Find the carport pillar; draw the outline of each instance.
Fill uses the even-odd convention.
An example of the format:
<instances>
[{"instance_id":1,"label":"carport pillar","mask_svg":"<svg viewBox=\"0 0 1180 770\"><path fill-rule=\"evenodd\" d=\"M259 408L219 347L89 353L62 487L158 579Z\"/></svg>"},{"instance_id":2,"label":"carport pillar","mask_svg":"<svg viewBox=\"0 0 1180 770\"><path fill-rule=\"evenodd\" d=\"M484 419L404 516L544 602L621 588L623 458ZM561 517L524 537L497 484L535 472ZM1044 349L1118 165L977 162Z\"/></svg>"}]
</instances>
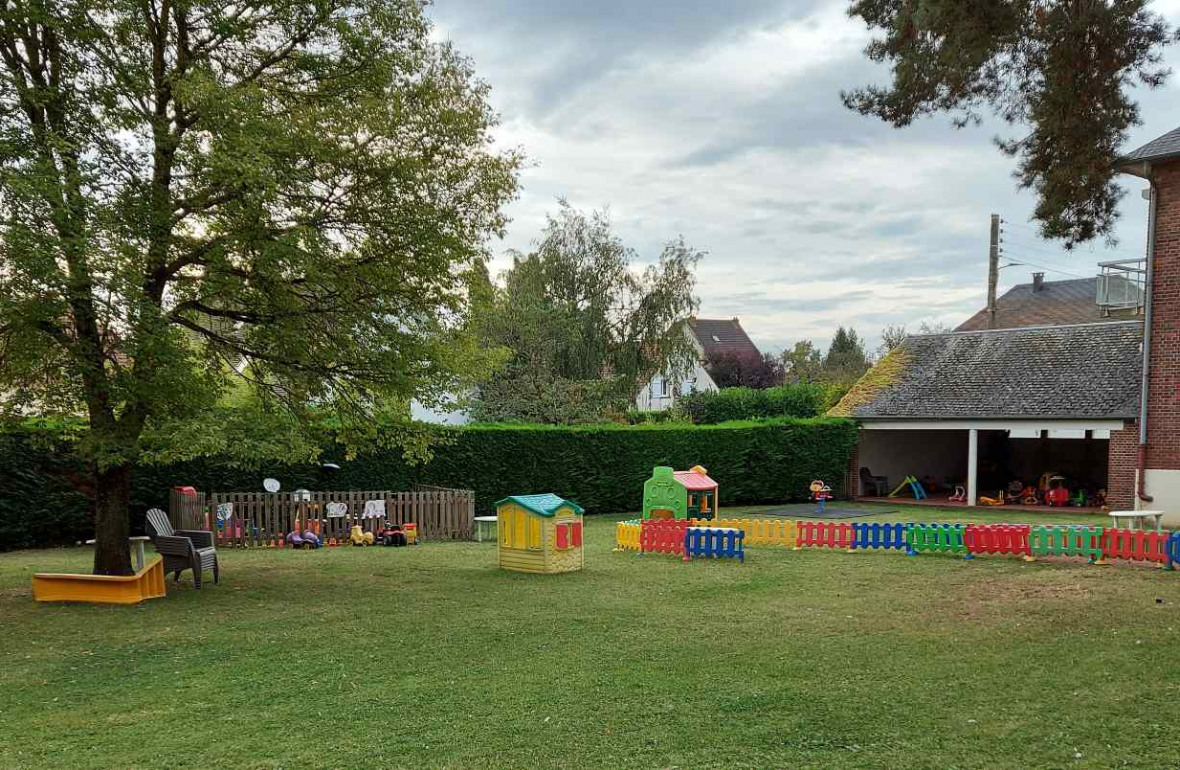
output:
<instances>
[{"instance_id":1,"label":"carport pillar","mask_svg":"<svg viewBox=\"0 0 1180 770\"><path fill-rule=\"evenodd\" d=\"M967 480L967 506L976 506L977 494L978 443L978 430L973 428L968 430L968 457Z\"/></svg>"}]
</instances>

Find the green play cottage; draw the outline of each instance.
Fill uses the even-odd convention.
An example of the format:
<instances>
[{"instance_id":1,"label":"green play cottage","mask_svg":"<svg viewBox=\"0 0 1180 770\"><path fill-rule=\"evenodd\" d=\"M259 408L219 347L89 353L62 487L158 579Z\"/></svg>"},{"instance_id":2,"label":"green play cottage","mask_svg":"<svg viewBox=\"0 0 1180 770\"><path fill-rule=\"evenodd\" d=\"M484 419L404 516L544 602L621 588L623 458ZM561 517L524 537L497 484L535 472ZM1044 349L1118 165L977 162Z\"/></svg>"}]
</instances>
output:
<instances>
[{"instance_id":1,"label":"green play cottage","mask_svg":"<svg viewBox=\"0 0 1180 770\"><path fill-rule=\"evenodd\" d=\"M715 519L717 507L718 484L707 475L706 469L698 465L687 471L676 471L672 468L662 466L654 468L652 477L644 483L643 519Z\"/></svg>"}]
</instances>

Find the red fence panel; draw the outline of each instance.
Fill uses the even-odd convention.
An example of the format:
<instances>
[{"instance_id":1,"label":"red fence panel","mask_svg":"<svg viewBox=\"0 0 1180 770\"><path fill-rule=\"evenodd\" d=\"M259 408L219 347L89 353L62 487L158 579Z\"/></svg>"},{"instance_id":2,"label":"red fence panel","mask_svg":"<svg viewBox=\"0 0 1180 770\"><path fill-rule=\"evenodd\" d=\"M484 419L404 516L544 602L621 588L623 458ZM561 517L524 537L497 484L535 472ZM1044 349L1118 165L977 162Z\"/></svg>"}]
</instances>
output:
<instances>
[{"instance_id":1,"label":"red fence panel","mask_svg":"<svg viewBox=\"0 0 1180 770\"><path fill-rule=\"evenodd\" d=\"M684 520L646 520L641 523L640 540L641 552L645 553L650 552L683 555L684 536L690 522Z\"/></svg>"},{"instance_id":2,"label":"red fence panel","mask_svg":"<svg viewBox=\"0 0 1180 770\"><path fill-rule=\"evenodd\" d=\"M1031 525L991 524L968 524L964 530L964 543L969 554L997 554L1030 555L1029 538Z\"/></svg>"},{"instance_id":3,"label":"red fence panel","mask_svg":"<svg viewBox=\"0 0 1180 770\"><path fill-rule=\"evenodd\" d=\"M1129 560L1167 563L1167 545L1169 533L1137 530L1124 530L1109 528L1104 533L1102 544L1102 555L1103 559L1114 558Z\"/></svg>"},{"instance_id":4,"label":"red fence panel","mask_svg":"<svg viewBox=\"0 0 1180 770\"><path fill-rule=\"evenodd\" d=\"M798 529L797 547L823 547L847 549L852 546L854 530L852 523L839 522L798 521L797 525Z\"/></svg>"}]
</instances>

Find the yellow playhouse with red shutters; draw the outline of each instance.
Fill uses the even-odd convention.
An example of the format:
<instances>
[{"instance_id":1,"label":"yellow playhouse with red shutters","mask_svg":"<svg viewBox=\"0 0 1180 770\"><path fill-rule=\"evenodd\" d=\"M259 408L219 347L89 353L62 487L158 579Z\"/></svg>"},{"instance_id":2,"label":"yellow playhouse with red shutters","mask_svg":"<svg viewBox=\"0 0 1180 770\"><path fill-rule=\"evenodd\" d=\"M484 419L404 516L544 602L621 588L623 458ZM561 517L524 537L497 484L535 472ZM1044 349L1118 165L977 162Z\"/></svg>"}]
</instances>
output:
<instances>
[{"instance_id":1,"label":"yellow playhouse with red shutters","mask_svg":"<svg viewBox=\"0 0 1180 770\"><path fill-rule=\"evenodd\" d=\"M509 496L496 503L498 532L498 563L501 568L516 571L547 574L582 570L584 561L582 535L583 511L581 507L554 494Z\"/></svg>"}]
</instances>

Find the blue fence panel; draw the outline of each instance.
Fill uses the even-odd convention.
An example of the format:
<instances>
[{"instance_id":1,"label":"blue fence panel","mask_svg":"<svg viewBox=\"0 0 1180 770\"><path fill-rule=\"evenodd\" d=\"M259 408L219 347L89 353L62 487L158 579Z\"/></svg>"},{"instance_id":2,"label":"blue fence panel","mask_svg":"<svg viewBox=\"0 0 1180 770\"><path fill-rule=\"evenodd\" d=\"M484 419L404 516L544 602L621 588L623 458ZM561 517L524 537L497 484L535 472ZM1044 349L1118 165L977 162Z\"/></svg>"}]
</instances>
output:
<instances>
[{"instance_id":1,"label":"blue fence panel","mask_svg":"<svg viewBox=\"0 0 1180 770\"><path fill-rule=\"evenodd\" d=\"M911 524L903 523L853 523L852 549L888 549L903 550L907 548L906 533Z\"/></svg>"},{"instance_id":2,"label":"blue fence panel","mask_svg":"<svg viewBox=\"0 0 1180 770\"><path fill-rule=\"evenodd\" d=\"M698 557L735 558L744 563L744 532L738 529L724 528L691 527L686 530L684 544L684 560Z\"/></svg>"}]
</instances>

